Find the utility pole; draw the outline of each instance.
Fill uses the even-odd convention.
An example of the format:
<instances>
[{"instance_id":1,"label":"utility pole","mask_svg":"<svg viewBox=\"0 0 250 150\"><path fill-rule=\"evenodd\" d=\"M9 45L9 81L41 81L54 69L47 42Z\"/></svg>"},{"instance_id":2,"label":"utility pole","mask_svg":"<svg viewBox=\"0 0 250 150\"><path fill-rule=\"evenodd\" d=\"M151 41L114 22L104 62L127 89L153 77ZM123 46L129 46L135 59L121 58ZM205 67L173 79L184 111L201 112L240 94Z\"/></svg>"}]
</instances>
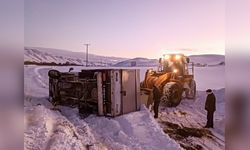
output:
<instances>
[{"instance_id":1,"label":"utility pole","mask_svg":"<svg viewBox=\"0 0 250 150\"><path fill-rule=\"evenodd\" d=\"M84 44L86 47L86 67L88 67L88 48L90 44Z\"/></svg>"}]
</instances>

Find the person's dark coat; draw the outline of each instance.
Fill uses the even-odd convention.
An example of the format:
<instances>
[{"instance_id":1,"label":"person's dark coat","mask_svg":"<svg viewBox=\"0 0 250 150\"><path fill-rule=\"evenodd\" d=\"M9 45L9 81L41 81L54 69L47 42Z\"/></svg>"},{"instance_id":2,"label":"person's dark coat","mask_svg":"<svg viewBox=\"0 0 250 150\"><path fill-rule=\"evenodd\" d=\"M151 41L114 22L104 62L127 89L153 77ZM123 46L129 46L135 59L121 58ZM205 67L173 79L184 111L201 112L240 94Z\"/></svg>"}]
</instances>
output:
<instances>
[{"instance_id":1,"label":"person's dark coat","mask_svg":"<svg viewBox=\"0 0 250 150\"><path fill-rule=\"evenodd\" d=\"M205 106L205 110L209 111L207 112L212 112L216 111L216 99L214 94L212 93L211 93L207 95Z\"/></svg>"},{"instance_id":2,"label":"person's dark coat","mask_svg":"<svg viewBox=\"0 0 250 150\"><path fill-rule=\"evenodd\" d=\"M161 95L161 90L155 86L153 88L153 92L154 106L154 115L155 113L154 117L157 118L158 118L158 112L160 101L162 94Z\"/></svg>"}]
</instances>

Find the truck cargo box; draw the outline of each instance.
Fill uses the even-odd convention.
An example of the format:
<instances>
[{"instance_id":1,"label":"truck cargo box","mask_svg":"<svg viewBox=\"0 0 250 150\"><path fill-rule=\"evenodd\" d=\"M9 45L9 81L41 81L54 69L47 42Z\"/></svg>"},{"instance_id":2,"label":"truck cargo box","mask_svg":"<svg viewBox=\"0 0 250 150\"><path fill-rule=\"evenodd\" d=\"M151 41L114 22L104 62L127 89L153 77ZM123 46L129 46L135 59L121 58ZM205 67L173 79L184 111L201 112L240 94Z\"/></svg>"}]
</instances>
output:
<instances>
[{"instance_id":1,"label":"truck cargo box","mask_svg":"<svg viewBox=\"0 0 250 150\"><path fill-rule=\"evenodd\" d=\"M64 105L74 107L78 107L81 114L86 113L95 113L102 116L111 116L113 117L139 110L140 106L140 79L139 70L133 69L96 69L92 70L83 70L80 72L66 72L62 73L56 70L49 70L49 90L51 100L55 104Z\"/></svg>"}]
</instances>

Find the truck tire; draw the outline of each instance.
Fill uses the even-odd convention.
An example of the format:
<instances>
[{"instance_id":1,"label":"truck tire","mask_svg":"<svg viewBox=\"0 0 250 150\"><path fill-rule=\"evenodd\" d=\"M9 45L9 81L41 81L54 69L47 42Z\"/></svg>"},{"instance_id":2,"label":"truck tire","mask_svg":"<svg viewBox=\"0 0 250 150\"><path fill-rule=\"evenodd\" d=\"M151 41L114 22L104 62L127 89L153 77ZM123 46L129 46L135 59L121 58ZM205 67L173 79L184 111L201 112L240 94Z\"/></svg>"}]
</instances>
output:
<instances>
[{"instance_id":1,"label":"truck tire","mask_svg":"<svg viewBox=\"0 0 250 150\"><path fill-rule=\"evenodd\" d=\"M48 72L48 76L53 79L59 79L61 77L61 73L57 70L51 70Z\"/></svg>"}]
</instances>

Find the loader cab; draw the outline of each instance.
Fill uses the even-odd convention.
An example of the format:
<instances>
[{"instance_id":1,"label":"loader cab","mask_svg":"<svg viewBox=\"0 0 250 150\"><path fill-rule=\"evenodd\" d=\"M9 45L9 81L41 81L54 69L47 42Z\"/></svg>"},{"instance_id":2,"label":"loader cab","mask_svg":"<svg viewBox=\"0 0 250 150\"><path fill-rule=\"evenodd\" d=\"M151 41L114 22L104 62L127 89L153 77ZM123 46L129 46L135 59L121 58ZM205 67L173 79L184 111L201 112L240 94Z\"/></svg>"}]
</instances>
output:
<instances>
[{"instance_id":1,"label":"loader cab","mask_svg":"<svg viewBox=\"0 0 250 150\"><path fill-rule=\"evenodd\" d=\"M189 70L190 63L190 59L186 56L182 54L166 54L161 58L159 59L159 63L160 63L159 67L159 71L162 72L173 72L177 74L178 76L182 76L191 74L191 72Z\"/></svg>"}]
</instances>

